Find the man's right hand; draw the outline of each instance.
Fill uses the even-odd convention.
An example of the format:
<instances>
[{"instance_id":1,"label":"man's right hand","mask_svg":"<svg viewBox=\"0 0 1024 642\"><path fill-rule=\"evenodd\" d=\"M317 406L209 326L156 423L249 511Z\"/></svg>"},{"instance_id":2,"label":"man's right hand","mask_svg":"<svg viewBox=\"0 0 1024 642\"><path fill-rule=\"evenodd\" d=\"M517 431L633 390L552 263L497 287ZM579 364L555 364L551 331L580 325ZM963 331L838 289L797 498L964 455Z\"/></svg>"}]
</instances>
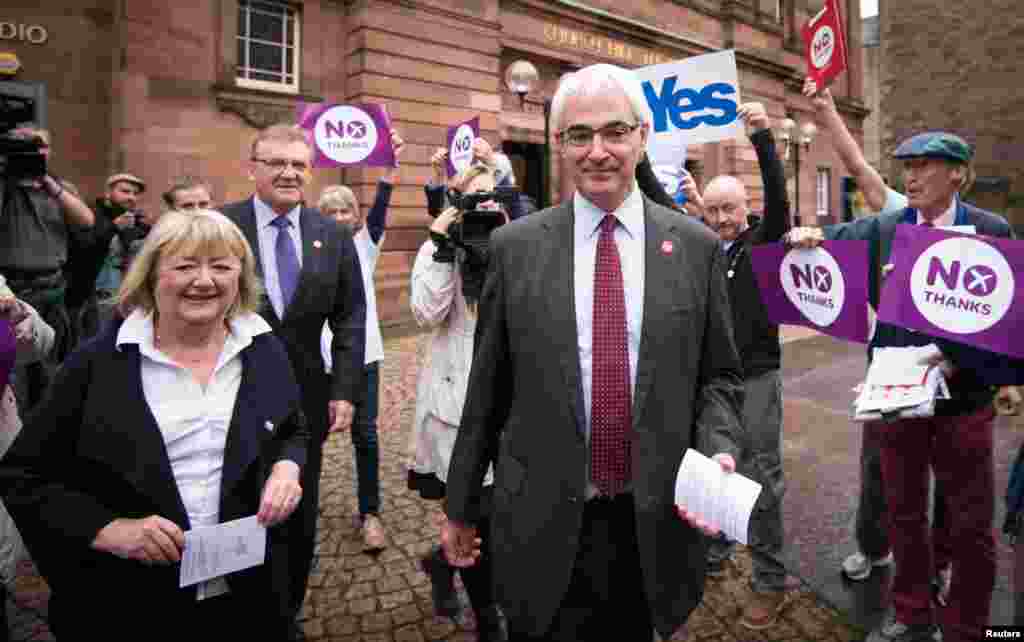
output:
<instances>
[{"instance_id":1,"label":"man's right hand","mask_svg":"<svg viewBox=\"0 0 1024 642\"><path fill-rule=\"evenodd\" d=\"M462 568L474 565L481 554L481 539L477 535L477 529L472 526L468 526L447 519L442 522L440 535L441 545L448 563L453 566Z\"/></svg>"},{"instance_id":2,"label":"man's right hand","mask_svg":"<svg viewBox=\"0 0 1024 642\"><path fill-rule=\"evenodd\" d=\"M94 549L110 553L122 558L135 560L147 564L168 564L179 562L185 545L185 535L176 524L160 516L152 515L142 519L115 519L99 531L92 543Z\"/></svg>"},{"instance_id":3,"label":"man's right hand","mask_svg":"<svg viewBox=\"0 0 1024 642\"><path fill-rule=\"evenodd\" d=\"M790 230L786 235L785 240L788 245L799 248L808 249L812 249L818 247L824 239L821 228L807 227L797 227Z\"/></svg>"}]
</instances>

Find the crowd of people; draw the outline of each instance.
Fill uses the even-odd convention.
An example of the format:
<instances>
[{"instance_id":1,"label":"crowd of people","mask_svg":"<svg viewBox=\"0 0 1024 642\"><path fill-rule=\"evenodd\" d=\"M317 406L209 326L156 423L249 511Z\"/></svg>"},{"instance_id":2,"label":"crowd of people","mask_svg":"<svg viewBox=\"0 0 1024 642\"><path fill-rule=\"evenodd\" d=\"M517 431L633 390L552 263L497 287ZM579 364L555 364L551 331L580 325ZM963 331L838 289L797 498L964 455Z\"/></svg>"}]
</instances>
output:
<instances>
[{"instance_id":1,"label":"crowd of people","mask_svg":"<svg viewBox=\"0 0 1024 642\"><path fill-rule=\"evenodd\" d=\"M563 77L550 106L557 150L577 190L571 198L542 212L523 194L502 192L516 183L509 159L478 138L472 164L449 179L444 149L435 152L425 194L430 223L411 272L410 303L415 321L429 331L409 439L408 487L426 499L441 501L445 515L436 546L423 559L437 615L457 615L456 575L467 589L480 641L595 641L620 630L624 639L670 638L702 599L706 581L730 565L733 544L702 516L674 503L674 479L689 447L762 484L748 530L754 572L739 622L753 631L773 627L793 592L785 564L782 386L779 330L760 299L751 248L771 242L811 248L826 239L863 239L871 245L870 302L876 307L897 223L936 226L971 224L983 235L1011 237L1006 219L961 201L972 180L972 147L952 133L930 132L909 138L892 154L903 163L906 194L893 191L864 159L827 90L808 80L803 90L874 215L825 228L791 227L785 174L764 105L754 102L738 107L760 167L764 209L755 215L743 180L725 174L700 185L685 171L660 181L644 155L651 124L642 88L633 72L601 63ZM368 211L344 184L308 194L313 150L303 130L282 123L259 132L247 152L254 194L239 202L217 205L209 181L185 176L162 192L163 212L140 211L146 180L126 171L109 176L103 196L89 204L72 184L47 175L3 182L0 248L0 573L9 587L18 560L29 554L52 589L48 618L57 637L114 637L158 622L170 634L256 634L262 639L303 639L296 622L313 564L324 443L330 434L348 431L353 444L360 533L365 553L377 554L389 545L381 510L377 424L383 344L373 280L405 141L392 130L396 166L382 176ZM937 343L952 395L931 417L864 424L856 542L841 571L856 582L895 562L891 616L867 638L872 642L976 641L986 625L995 577L993 419L1020 411L1019 365L1001 356L878 322L868 349ZM268 531L264 564L182 588L178 581L186 531L254 515ZM467 242L461 231L475 219L491 221L488 240ZM27 127L14 131L50 152L48 132ZM1012 507L1007 532L1019 531L1022 500Z\"/></svg>"}]
</instances>

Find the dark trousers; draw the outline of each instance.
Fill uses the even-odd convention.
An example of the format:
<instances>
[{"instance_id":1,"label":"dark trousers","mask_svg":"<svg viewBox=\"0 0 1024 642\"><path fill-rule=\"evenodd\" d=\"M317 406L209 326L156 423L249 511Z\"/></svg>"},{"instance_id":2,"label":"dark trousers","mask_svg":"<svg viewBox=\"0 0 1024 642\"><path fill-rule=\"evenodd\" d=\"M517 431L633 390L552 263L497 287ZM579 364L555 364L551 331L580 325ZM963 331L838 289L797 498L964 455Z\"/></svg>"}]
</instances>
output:
<instances>
[{"instance_id":1,"label":"dark trousers","mask_svg":"<svg viewBox=\"0 0 1024 642\"><path fill-rule=\"evenodd\" d=\"M265 609L229 592L225 594L199 601L178 601L169 605L158 620L154 620L153 610L126 609L120 604L87 604L74 595L65 600L52 593L49 603L49 625L55 637L60 641L93 640L126 641L147 637L139 632L156 627L163 637L204 640L256 639L271 642L285 642L288 638L291 620Z\"/></svg>"},{"instance_id":2,"label":"dark trousers","mask_svg":"<svg viewBox=\"0 0 1024 642\"><path fill-rule=\"evenodd\" d=\"M510 642L602 642L609 639L649 642L653 635L653 623L643 582L635 525L634 498L628 492L613 499L599 498L588 501L585 506L579 548L568 589L557 611L552 625L545 635L538 637L510 631Z\"/></svg>"},{"instance_id":3,"label":"dark trousers","mask_svg":"<svg viewBox=\"0 0 1024 642\"><path fill-rule=\"evenodd\" d=\"M287 523L291 565L291 580L290 591L294 612L298 613L304 601L308 578L313 564L319 508L319 491L324 443L327 437L328 421L326 395L323 402L319 402L320 395L310 395L303 407L308 419L311 435L307 451L306 464L301 472L300 481L303 493L302 500L294 513Z\"/></svg>"},{"instance_id":4,"label":"dark trousers","mask_svg":"<svg viewBox=\"0 0 1024 642\"><path fill-rule=\"evenodd\" d=\"M983 630L987 622L996 573L995 540L992 527L994 514L993 410L988 407L969 415L906 420L875 426L881 448L884 486L890 514L890 536L897 562L892 594L897 619L907 625L932 622L930 581L935 567L927 515L930 467L942 484L953 569L949 606L938 611L945 642L966 642L983 638Z\"/></svg>"},{"instance_id":5,"label":"dark trousers","mask_svg":"<svg viewBox=\"0 0 1024 642\"><path fill-rule=\"evenodd\" d=\"M361 516L380 513L379 454L377 422L379 403L379 361L364 366L364 389L361 399L355 408L351 434L357 477L357 492L359 512Z\"/></svg>"}]
</instances>

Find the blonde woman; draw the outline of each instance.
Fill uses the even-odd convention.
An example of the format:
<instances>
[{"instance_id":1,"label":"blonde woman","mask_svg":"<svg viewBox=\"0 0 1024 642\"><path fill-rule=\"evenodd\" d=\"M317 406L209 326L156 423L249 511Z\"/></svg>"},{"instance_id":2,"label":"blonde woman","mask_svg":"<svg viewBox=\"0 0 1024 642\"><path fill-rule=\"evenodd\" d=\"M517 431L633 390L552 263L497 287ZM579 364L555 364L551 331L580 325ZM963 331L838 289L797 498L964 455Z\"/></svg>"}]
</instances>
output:
<instances>
[{"instance_id":1,"label":"blonde woman","mask_svg":"<svg viewBox=\"0 0 1024 642\"><path fill-rule=\"evenodd\" d=\"M394 183L398 176L397 160L405 146L398 132L391 130L391 140L397 164L387 171L378 183L374 204L367 215L363 215L354 192L344 185L327 186L322 192L317 206L322 214L348 228L351 232L359 259L366 299L366 321L363 390L356 404L351 431L357 476L358 516L364 552L378 553L388 546L386 531L380 519L379 449L377 435L377 421L379 405L379 362L385 357L377 310L373 276L383 240L388 208ZM331 347L334 336L326 322L321 334L321 350L327 372L331 372Z\"/></svg>"},{"instance_id":2,"label":"blonde woman","mask_svg":"<svg viewBox=\"0 0 1024 642\"><path fill-rule=\"evenodd\" d=\"M255 311L262 295L253 255L240 230L219 212L167 212L150 234L121 285L117 301L125 318L114 322L66 361L50 390L0 464L0 493L51 589L50 624L58 636L79 639L121 639L143 635L157 624L162 634L218 639L258 632L260 639L284 639L289 627L288 546L282 546L282 528L303 497L299 481L308 442L299 393L284 347ZM182 588L178 585L187 531L254 515L267 536L265 561L257 566Z\"/></svg>"}]
</instances>

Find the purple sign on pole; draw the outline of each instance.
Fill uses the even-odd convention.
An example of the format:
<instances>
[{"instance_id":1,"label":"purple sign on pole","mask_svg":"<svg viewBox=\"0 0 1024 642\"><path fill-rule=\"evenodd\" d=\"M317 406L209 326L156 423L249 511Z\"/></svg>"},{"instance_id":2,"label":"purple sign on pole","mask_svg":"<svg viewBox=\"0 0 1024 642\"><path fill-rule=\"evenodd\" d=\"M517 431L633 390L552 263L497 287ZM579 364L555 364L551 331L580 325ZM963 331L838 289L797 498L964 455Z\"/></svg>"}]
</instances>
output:
<instances>
[{"instance_id":1,"label":"purple sign on pole","mask_svg":"<svg viewBox=\"0 0 1024 642\"><path fill-rule=\"evenodd\" d=\"M770 318L775 323L805 326L835 337L866 344L868 337L868 246L866 241L825 241L816 249L791 249L780 243L755 246L751 251L751 260L763 302Z\"/></svg>"},{"instance_id":2,"label":"purple sign on pole","mask_svg":"<svg viewBox=\"0 0 1024 642\"><path fill-rule=\"evenodd\" d=\"M5 318L0 318L0 396L6 388L16 357L16 349L17 347L14 332L9 320Z\"/></svg>"},{"instance_id":3,"label":"purple sign on pole","mask_svg":"<svg viewBox=\"0 0 1024 642\"><path fill-rule=\"evenodd\" d=\"M879 320L913 330L1018 358L1024 358L1024 342L1020 341L1019 334L1024 325L1024 289L1015 286L1024 279L1024 242L901 224L897 226L891 252L893 268L883 285L878 313Z\"/></svg>"},{"instance_id":4,"label":"purple sign on pole","mask_svg":"<svg viewBox=\"0 0 1024 642\"><path fill-rule=\"evenodd\" d=\"M395 158L390 135L390 119L385 106L376 104L344 104L308 105L300 102L297 115L300 127L307 131L315 150L313 166L318 168L360 165L383 167L395 167Z\"/></svg>"},{"instance_id":5,"label":"purple sign on pole","mask_svg":"<svg viewBox=\"0 0 1024 642\"><path fill-rule=\"evenodd\" d=\"M479 116L451 127L447 131L447 171L449 178L462 171L471 164L473 157L472 144L479 135Z\"/></svg>"}]
</instances>

